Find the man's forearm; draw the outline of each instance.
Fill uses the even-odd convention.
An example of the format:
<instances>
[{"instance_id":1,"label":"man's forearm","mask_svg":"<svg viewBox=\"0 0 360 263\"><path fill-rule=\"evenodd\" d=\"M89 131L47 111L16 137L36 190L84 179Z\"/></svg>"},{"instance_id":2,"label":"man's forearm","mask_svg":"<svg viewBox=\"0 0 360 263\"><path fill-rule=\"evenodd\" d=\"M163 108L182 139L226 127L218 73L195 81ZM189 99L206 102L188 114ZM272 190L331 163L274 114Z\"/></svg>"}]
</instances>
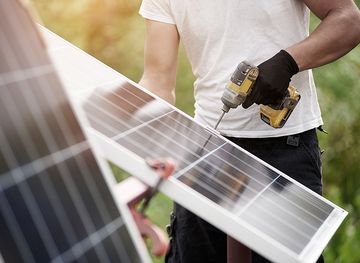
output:
<instances>
[{"instance_id":1,"label":"man's forearm","mask_svg":"<svg viewBox=\"0 0 360 263\"><path fill-rule=\"evenodd\" d=\"M144 53L144 72L139 84L158 96L172 104L175 104L175 97L176 75L178 54L179 42L179 34L175 25L155 21L151 20L147 20L147 29Z\"/></svg>"},{"instance_id":2,"label":"man's forearm","mask_svg":"<svg viewBox=\"0 0 360 263\"><path fill-rule=\"evenodd\" d=\"M161 79L160 77L151 77L143 76L139 82L139 84L151 92L155 94L170 103L174 105L175 103L175 83L170 83L166 81Z\"/></svg>"},{"instance_id":3,"label":"man's forearm","mask_svg":"<svg viewBox=\"0 0 360 263\"><path fill-rule=\"evenodd\" d=\"M321 66L322 65L329 63L344 55L357 45L360 41L360 15L359 10L356 8L342 8L331 10L326 15L320 24L310 36L301 42L294 45L286 49L287 52L292 55L299 67L300 71Z\"/></svg>"}]
</instances>

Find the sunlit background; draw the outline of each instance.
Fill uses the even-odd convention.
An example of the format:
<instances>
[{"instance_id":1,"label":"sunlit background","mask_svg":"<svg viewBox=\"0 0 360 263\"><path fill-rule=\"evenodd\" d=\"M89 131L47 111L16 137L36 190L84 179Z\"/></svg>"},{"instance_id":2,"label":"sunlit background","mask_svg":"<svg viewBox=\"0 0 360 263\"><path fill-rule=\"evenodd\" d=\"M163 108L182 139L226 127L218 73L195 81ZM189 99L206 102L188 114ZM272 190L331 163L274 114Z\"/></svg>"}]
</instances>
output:
<instances>
[{"instance_id":1,"label":"sunlit background","mask_svg":"<svg viewBox=\"0 0 360 263\"><path fill-rule=\"evenodd\" d=\"M323 167L324 194L327 198L343 207L349 212L349 216L338 231L325 252L325 260L330 263L335 262L355 263L360 261L360 226L359 222L360 210L360 141L359 137L360 127L360 46L338 61L318 69L314 70L320 103L325 123L325 128L330 134L318 133L321 146L325 151L322 157ZM144 21L137 13L142 1L114 0L31 0L32 3L43 23L48 28L136 82L140 79L143 67L143 47L145 31ZM193 115L193 84L194 78L183 50L181 49L178 70L177 93L177 106L188 114ZM150 207L149 216L163 227L168 221L169 212L171 209L171 202L165 196L159 195ZM312 29L320 22L312 16ZM357 5L360 6L360 0L356 0Z\"/></svg>"}]
</instances>

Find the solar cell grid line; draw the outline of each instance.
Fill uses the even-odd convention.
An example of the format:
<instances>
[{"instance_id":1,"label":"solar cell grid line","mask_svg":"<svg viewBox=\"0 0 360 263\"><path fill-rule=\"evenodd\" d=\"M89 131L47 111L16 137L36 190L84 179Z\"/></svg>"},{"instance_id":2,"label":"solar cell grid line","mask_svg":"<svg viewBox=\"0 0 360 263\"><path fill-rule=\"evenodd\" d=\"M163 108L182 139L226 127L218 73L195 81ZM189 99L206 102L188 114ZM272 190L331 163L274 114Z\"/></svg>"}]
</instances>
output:
<instances>
[{"instance_id":1,"label":"solar cell grid line","mask_svg":"<svg viewBox=\"0 0 360 263\"><path fill-rule=\"evenodd\" d=\"M144 122L139 121L141 120L132 119L137 123L131 124L132 123L127 123L125 127L129 127L129 129L122 133L121 133L117 130L116 137L113 139L117 139L128 134L132 133L132 131L150 124L150 123L162 118L172 112L172 111L168 112L165 112L165 113L158 116L155 116L149 120ZM107 116L101 115L105 117L109 117L114 121L119 123L118 119L115 114L111 113L105 109L101 107L97 106L97 104L90 101L89 102L88 106L95 109L97 113L100 112L104 113ZM97 119L106 125L110 125L107 122L103 121L100 120L102 119ZM110 102L107 102L115 107L116 107L116 105ZM120 107L118 111L124 112ZM124 127L123 122L120 122L121 126ZM125 114L127 114L126 111Z\"/></svg>"},{"instance_id":2,"label":"solar cell grid line","mask_svg":"<svg viewBox=\"0 0 360 263\"><path fill-rule=\"evenodd\" d=\"M52 153L49 155L36 160L32 162L19 167L17 167L13 170L9 171L4 171L4 173L0 173L0 183L4 189L10 188L15 184L20 182L25 179L28 179L33 176L37 175L37 174L46 170L52 166L59 163L63 162L68 159L73 157L73 156L81 153L90 148L87 142L83 142L78 144L62 150L58 152ZM19 177L13 175L18 174L17 170L24 170L24 177Z\"/></svg>"},{"instance_id":3,"label":"solar cell grid line","mask_svg":"<svg viewBox=\"0 0 360 263\"><path fill-rule=\"evenodd\" d=\"M75 260L73 259L78 259L82 254L83 248L88 249L99 243L111 233L115 232L117 229L124 225L124 223L121 218L117 218L112 222L106 225L79 242L73 245L69 250L65 251L61 254L51 260L51 262L55 263L62 262L71 262ZM122 251L125 257L127 262L131 262L131 259L128 257L126 252Z\"/></svg>"},{"instance_id":4,"label":"solar cell grid line","mask_svg":"<svg viewBox=\"0 0 360 263\"><path fill-rule=\"evenodd\" d=\"M59 262L84 262L98 260L105 262L115 261L126 262L138 262L142 261L134 246L108 189L69 104L65 93L42 44L35 27L19 1L1 1L0 6L0 36L2 44L0 48L0 115L2 123L0 130L0 251L5 260L11 262L42 262L55 259ZM87 219L90 226L84 228Z\"/></svg>"},{"instance_id":5,"label":"solar cell grid line","mask_svg":"<svg viewBox=\"0 0 360 263\"><path fill-rule=\"evenodd\" d=\"M47 65L43 66L39 66L37 67L24 70L15 71L15 72L0 73L0 86L4 86L5 84L9 84L14 82L18 82L18 81L42 76L46 74L51 73L55 70L54 69L52 65Z\"/></svg>"}]
</instances>

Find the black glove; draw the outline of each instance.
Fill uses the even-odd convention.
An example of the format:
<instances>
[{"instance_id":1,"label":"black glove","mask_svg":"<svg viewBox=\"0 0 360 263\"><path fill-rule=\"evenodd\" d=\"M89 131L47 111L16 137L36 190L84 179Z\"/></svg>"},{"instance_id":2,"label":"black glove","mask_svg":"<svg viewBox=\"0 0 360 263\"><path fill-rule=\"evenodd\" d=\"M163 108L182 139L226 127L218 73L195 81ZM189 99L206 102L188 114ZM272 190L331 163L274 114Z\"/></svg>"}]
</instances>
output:
<instances>
[{"instance_id":1,"label":"black glove","mask_svg":"<svg viewBox=\"0 0 360 263\"><path fill-rule=\"evenodd\" d=\"M285 96L292 76L300 71L297 64L291 55L282 49L281 51L271 58L266 61L262 63L258 66L259 70L259 75L253 88L250 94L246 99L242 105L245 109L249 107L254 103L259 104L269 105L270 104L274 105L278 105L282 100Z\"/></svg>"}]
</instances>

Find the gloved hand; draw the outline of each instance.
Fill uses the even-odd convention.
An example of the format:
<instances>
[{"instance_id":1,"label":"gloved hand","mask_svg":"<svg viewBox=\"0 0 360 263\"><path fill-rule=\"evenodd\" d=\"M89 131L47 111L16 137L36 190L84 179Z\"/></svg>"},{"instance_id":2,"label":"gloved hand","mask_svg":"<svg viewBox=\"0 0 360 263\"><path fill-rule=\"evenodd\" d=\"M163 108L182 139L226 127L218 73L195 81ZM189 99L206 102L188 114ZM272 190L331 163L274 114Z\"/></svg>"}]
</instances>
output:
<instances>
[{"instance_id":1,"label":"gloved hand","mask_svg":"<svg viewBox=\"0 0 360 263\"><path fill-rule=\"evenodd\" d=\"M297 64L291 55L284 50L281 51L271 58L262 63L258 66L259 70L259 75L253 88L253 89L246 99L242 105L245 109L249 107L254 103L259 104L270 105L268 104L277 105L282 101L285 96L292 76L300 71Z\"/></svg>"}]
</instances>

